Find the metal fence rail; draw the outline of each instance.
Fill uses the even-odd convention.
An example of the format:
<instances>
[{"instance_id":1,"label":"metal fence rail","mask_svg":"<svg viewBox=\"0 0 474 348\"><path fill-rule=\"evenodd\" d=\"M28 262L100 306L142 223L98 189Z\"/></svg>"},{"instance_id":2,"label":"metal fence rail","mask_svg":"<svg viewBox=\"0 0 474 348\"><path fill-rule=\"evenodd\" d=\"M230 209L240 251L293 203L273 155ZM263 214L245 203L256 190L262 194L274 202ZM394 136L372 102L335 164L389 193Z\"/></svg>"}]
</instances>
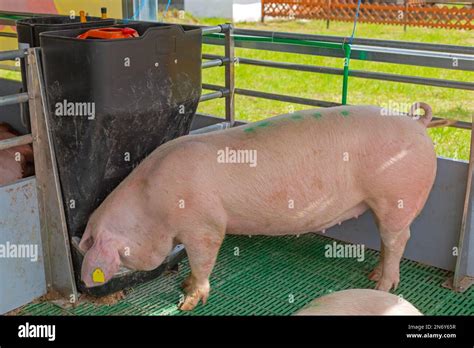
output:
<instances>
[{"instance_id":1,"label":"metal fence rail","mask_svg":"<svg viewBox=\"0 0 474 348\"><path fill-rule=\"evenodd\" d=\"M431 86L470 90L474 90L474 83L469 82L448 80L401 75L386 73L374 72L355 70L349 70L349 76L370 79L417 84ZM263 60L244 58L239 58L238 61L242 64L281 69L288 70L294 70L307 72L322 73L336 75L343 75L343 69L318 66L297 64L297 63L278 62ZM216 55L204 54L203 59L224 59L225 57Z\"/></svg>"},{"instance_id":2,"label":"metal fence rail","mask_svg":"<svg viewBox=\"0 0 474 348\"><path fill-rule=\"evenodd\" d=\"M404 49L409 49L425 51L434 51L450 53L470 54L474 54L474 47L470 46L461 46L441 44L436 44L416 42L398 41L377 39L357 38L357 37L353 39L353 44L356 45L380 47L388 47ZM315 40L331 42L343 42L345 38L340 36L322 35L309 34L285 32L275 32L250 29L236 29L234 33L244 35L256 35L270 37L291 38L305 40Z\"/></svg>"},{"instance_id":3,"label":"metal fence rail","mask_svg":"<svg viewBox=\"0 0 474 348\"><path fill-rule=\"evenodd\" d=\"M345 37L278 32L273 32L244 29L233 29L229 24L210 27L202 27L204 43L229 47L227 54L223 56L204 54L203 69L226 66L226 86L202 85L206 89L214 90L210 94L202 96L201 101L205 101L220 98L226 98L226 121L233 120L234 108L229 106L234 104L232 93L311 106L319 106L326 107L340 104L332 102L263 92L234 87L234 79L229 77L234 74L231 62L237 60L242 64L273 68L344 76L344 69L244 58L235 58L232 47L314 55L343 58L345 54L343 48L346 41ZM372 39L356 39L353 42L350 59L362 60L373 62L383 62L466 71L474 71L474 47L429 44ZM428 86L466 90L474 90L474 83L469 82L376 72L356 70L348 70L349 77L414 84ZM0 51L0 60L8 60L24 56L24 50ZM21 102L26 102L25 95L0 97L0 105L8 105L17 102L16 97ZM459 122L454 126L466 129L471 127L469 122Z\"/></svg>"},{"instance_id":4,"label":"metal fence rail","mask_svg":"<svg viewBox=\"0 0 474 348\"><path fill-rule=\"evenodd\" d=\"M416 43L385 40L361 39L355 39L353 44L350 58L373 62L383 62L466 71L474 71L474 47L468 47L449 45L420 44ZM308 42L319 41L331 42L340 45L347 41L344 37L262 31L243 29L236 29L235 34L239 39L235 41L235 46L248 49L267 50L271 51L332 57L344 57L344 50L336 50L319 45L308 44ZM352 77L414 84L418 85L467 90L474 90L474 83L470 82L376 72L356 70L349 70L348 75ZM344 69L253 59L238 57L237 61L241 64L288 70L337 75L344 75ZM236 87L235 94L312 106L330 107L341 104L331 102L244 89ZM222 45L224 40L215 36L204 36L204 43L214 45ZM465 129L471 129L471 122L458 121L453 127ZM204 54L203 58L209 60L227 59L223 56ZM216 91L222 90L222 86L204 84L203 88Z\"/></svg>"},{"instance_id":5,"label":"metal fence rail","mask_svg":"<svg viewBox=\"0 0 474 348\"><path fill-rule=\"evenodd\" d=\"M23 58L25 54L25 51L20 49L19 50L1 51L0 54L0 61L10 60L14 60L17 58Z\"/></svg>"},{"instance_id":6,"label":"metal fence rail","mask_svg":"<svg viewBox=\"0 0 474 348\"><path fill-rule=\"evenodd\" d=\"M0 140L0 151L12 148L17 146L31 144L33 139L31 134L25 134L27 135L19 136L3 140ZM20 93L11 95L4 96L0 96L0 107L28 102L29 98L28 93ZM22 58L26 55L24 50L12 50L10 51L6 51L0 52L0 61L10 60L14 60L18 58Z\"/></svg>"},{"instance_id":7,"label":"metal fence rail","mask_svg":"<svg viewBox=\"0 0 474 348\"><path fill-rule=\"evenodd\" d=\"M199 101L203 102L215 99L225 98L225 123L225 127L234 125L235 121L234 85L235 81L234 70L234 42L233 37L234 29L231 24L225 24L214 27L201 27L203 36L217 35L224 40L223 44L225 48L225 57L217 57L202 64L202 69L206 69L215 67L224 66L225 68L225 85L211 93L202 95Z\"/></svg>"},{"instance_id":8,"label":"metal fence rail","mask_svg":"<svg viewBox=\"0 0 474 348\"><path fill-rule=\"evenodd\" d=\"M351 59L366 61L381 62L457 70L474 71L474 47L469 47L449 45L436 45L430 44L401 42L385 40L354 39L352 46ZM281 52L344 58L343 50L337 50L320 47L274 42L278 39L288 39L306 41L323 41L343 43L348 39L344 37L314 35L241 29L235 29L235 35L258 36L269 38L268 42L256 41L236 41L235 47ZM204 36L204 43L214 45L223 45L222 39ZM271 41L272 37L275 41Z\"/></svg>"}]
</instances>

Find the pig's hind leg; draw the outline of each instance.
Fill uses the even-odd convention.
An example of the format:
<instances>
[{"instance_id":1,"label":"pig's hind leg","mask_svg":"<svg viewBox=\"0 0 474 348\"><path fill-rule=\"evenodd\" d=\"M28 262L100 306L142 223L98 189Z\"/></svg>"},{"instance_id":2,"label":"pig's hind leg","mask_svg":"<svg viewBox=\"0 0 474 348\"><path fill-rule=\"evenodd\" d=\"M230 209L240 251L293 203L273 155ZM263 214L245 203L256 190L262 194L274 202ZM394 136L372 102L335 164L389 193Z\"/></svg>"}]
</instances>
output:
<instances>
[{"instance_id":1,"label":"pig's hind leg","mask_svg":"<svg viewBox=\"0 0 474 348\"><path fill-rule=\"evenodd\" d=\"M376 289L384 291L389 291L398 287L400 276L399 265L405 249L407 241L410 237L410 228L408 227L397 232L392 230L388 230L382 227L380 232L384 250L384 253L382 261L382 270L381 275L377 282Z\"/></svg>"},{"instance_id":2,"label":"pig's hind leg","mask_svg":"<svg viewBox=\"0 0 474 348\"><path fill-rule=\"evenodd\" d=\"M368 277L372 280L377 281L376 289L384 291L389 291L397 288L399 281L399 265L407 242L410 236L410 225L416 215L416 211L407 207L406 209L399 209L393 206L394 199L381 199L376 202L372 202L371 206L374 213L377 226L379 230L382 244L381 247L380 262Z\"/></svg>"},{"instance_id":3,"label":"pig's hind leg","mask_svg":"<svg viewBox=\"0 0 474 348\"><path fill-rule=\"evenodd\" d=\"M201 300L205 305L209 295L210 289L209 278L211 274L221 245L225 234L225 228L217 229L195 230L184 235L181 240L186 249L191 270L191 274L186 278L182 285L183 289L186 294L185 298L180 307L181 310L189 311L194 309Z\"/></svg>"}]
</instances>

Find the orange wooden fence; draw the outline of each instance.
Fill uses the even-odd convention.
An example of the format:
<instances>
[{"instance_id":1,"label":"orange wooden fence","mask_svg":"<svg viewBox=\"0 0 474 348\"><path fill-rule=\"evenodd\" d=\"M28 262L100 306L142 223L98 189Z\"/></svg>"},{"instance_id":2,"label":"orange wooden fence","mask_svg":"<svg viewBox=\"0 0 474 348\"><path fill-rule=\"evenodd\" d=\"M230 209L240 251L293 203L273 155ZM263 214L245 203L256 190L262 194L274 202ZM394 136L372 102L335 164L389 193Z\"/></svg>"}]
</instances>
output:
<instances>
[{"instance_id":1,"label":"orange wooden fence","mask_svg":"<svg viewBox=\"0 0 474 348\"><path fill-rule=\"evenodd\" d=\"M457 29L474 30L474 8L427 4L419 0L409 0L403 5L384 3L365 3L361 5L359 21L369 23L387 24L422 27ZM357 0L262 0L262 19L270 17L278 18L301 19L324 19L328 21L344 21L353 22L357 6Z\"/></svg>"}]
</instances>

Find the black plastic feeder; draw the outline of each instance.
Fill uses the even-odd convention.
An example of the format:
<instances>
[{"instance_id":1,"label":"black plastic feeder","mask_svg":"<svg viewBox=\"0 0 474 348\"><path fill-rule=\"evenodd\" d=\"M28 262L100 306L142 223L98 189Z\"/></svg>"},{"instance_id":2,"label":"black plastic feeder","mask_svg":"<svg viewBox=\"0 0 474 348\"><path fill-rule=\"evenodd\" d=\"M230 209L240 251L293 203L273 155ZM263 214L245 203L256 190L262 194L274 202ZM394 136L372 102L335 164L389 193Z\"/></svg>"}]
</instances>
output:
<instances>
[{"instance_id":1,"label":"black plastic feeder","mask_svg":"<svg viewBox=\"0 0 474 348\"><path fill-rule=\"evenodd\" d=\"M18 45L20 49L26 49L32 47L38 47L40 44L39 35L44 32L62 30L84 28L88 28L104 26L110 26L116 23L116 19L102 19L98 17L86 17L87 22L81 22L79 16L72 18L69 16L43 16L39 17L35 17L18 20L16 24L18 37ZM22 85L23 85L22 90L27 92L26 65L22 59L21 65ZM28 104L23 104L22 121L27 129L30 129L28 113Z\"/></svg>"},{"instance_id":2,"label":"black plastic feeder","mask_svg":"<svg viewBox=\"0 0 474 348\"><path fill-rule=\"evenodd\" d=\"M136 38L109 40L84 40L75 38L87 30L82 29L42 33L40 38L50 124L62 190L68 229L71 239L81 237L90 215L106 197L141 161L161 144L188 133L201 96L201 28L156 23L136 22L125 26L137 30L140 36ZM73 243L72 250L76 277L80 291L99 296L105 295L159 275L166 268L166 264L153 272L137 272L116 278L106 285L87 289L80 279L82 257Z\"/></svg>"}]
</instances>

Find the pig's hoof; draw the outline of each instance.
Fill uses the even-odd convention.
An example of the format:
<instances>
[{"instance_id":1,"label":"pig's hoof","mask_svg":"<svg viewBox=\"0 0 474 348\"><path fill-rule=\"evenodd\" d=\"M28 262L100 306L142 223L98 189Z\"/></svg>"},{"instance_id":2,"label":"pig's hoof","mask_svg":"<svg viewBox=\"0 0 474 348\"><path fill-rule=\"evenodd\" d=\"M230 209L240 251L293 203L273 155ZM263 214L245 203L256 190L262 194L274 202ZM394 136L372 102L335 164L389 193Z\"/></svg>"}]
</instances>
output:
<instances>
[{"instance_id":1,"label":"pig's hoof","mask_svg":"<svg viewBox=\"0 0 474 348\"><path fill-rule=\"evenodd\" d=\"M391 289L396 289L398 285L399 281L398 279L393 279L383 278L383 277L377 282L376 289L381 291L390 292Z\"/></svg>"},{"instance_id":2,"label":"pig's hoof","mask_svg":"<svg viewBox=\"0 0 474 348\"><path fill-rule=\"evenodd\" d=\"M368 278L369 280L378 282L381 278L382 274L382 272L380 268L376 267L369 275Z\"/></svg>"},{"instance_id":3,"label":"pig's hoof","mask_svg":"<svg viewBox=\"0 0 474 348\"><path fill-rule=\"evenodd\" d=\"M194 309L199 303L202 300L203 305L205 305L207 301L208 294L208 290L206 293L206 291L194 290L193 293L189 294L185 297L184 302L180 305L179 309L183 311L190 311Z\"/></svg>"},{"instance_id":4,"label":"pig's hoof","mask_svg":"<svg viewBox=\"0 0 474 348\"><path fill-rule=\"evenodd\" d=\"M190 295L188 297L187 295L184 301L180 306L179 309L183 311L190 311L194 309L198 304L200 299L198 296Z\"/></svg>"}]
</instances>

